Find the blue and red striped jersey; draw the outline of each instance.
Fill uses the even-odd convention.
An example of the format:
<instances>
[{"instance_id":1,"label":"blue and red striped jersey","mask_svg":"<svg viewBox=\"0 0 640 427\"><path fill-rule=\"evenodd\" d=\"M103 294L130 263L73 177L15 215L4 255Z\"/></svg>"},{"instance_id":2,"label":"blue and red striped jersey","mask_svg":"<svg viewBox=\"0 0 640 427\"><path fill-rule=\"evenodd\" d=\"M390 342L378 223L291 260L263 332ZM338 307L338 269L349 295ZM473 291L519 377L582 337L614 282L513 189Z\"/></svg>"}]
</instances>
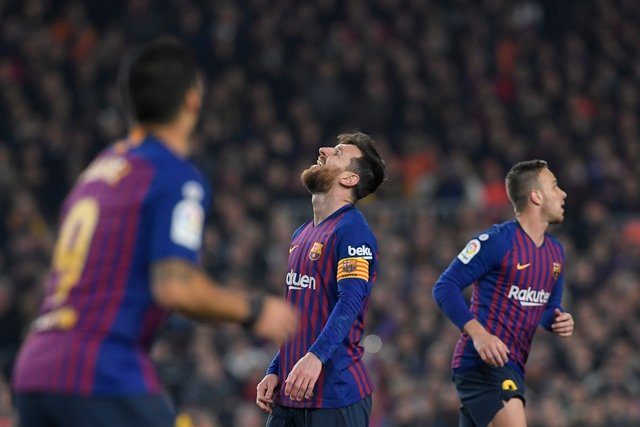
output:
<instances>
[{"instance_id":1,"label":"blue and red striped jersey","mask_svg":"<svg viewBox=\"0 0 640 427\"><path fill-rule=\"evenodd\" d=\"M470 319L475 318L492 334L501 339L510 350L508 363L524 375L526 361L529 354L533 337L539 324L549 330L554 318L554 310L562 306L564 251L560 242L546 232L542 246L538 247L516 221L512 220L492 227L472 239L436 282L433 292L434 297L447 316L461 329ZM452 363L454 369L476 367L483 363L469 336L463 332L455 347ZM462 290L473 283L470 308L464 302Z\"/></svg>"},{"instance_id":2,"label":"blue and red striped jersey","mask_svg":"<svg viewBox=\"0 0 640 427\"><path fill-rule=\"evenodd\" d=\"M153 302L150 286L150 268L153 262L164 258L177 257L196 263L201 245L204 219L210 196L202 176L190 162L175 155L160 141L149 135L137 143L121 142L103 151L81 175L63 205L60 230L54 250L50 272L46 281L44 300L31 331L18 356L13 381L17 392L46 392L89 395L112 395L159 392L160 388L149 353L152 338L168 313Z\"/></svg>"},{"instance_id":3,"label":"blue and red striped jersey","mask_svg":"<svg viewBox=\"0 0 640 427\"><path fill-rule=\"evenodd\" d=\"M284 406L299 408L335 408L348 406L372 394L374 387L362 358L364 350L360 343L363 333L369 296L376 278L377 260L378 256L376 239L363 216L352 204L341 208L317 225L310 220L295 231L289 251L288 268L285 283L287 300L301 312L301 325L296 334L282 345L266 372L279 375L281 386L275 401ZM297 402L284 395L284 382L294 365L309 351L318 356L323 363L322 371L315 386L313 398Z\"/></svg>"}]
</instances>

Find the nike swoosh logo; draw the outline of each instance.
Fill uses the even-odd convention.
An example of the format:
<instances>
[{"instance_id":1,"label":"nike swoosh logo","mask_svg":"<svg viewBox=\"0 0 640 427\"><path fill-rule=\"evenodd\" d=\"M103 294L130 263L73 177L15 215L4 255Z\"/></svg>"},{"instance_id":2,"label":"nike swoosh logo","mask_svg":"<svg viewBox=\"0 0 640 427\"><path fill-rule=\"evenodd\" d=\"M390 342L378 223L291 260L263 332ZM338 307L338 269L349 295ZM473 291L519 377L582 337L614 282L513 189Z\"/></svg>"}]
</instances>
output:
<instances>
[{"instance_id":1,"label":"nike swoosh logo","mask_svg":"<svg viewBox=\"0 0 640 427\"><path fill-rule=\"evenodd\" d=\"M518 270L522 270L528 268L531 264L532 263L523 264L517 263L516 268Z\"/></svg>"},{"instance_id":2,"label":"nike swoosh logo","mask_svg":"<svg viewBox=\"0 0 640 427\"><path fill-rule=\"evenodd\" d=\"M289 248L289 253L293 253L291 252L296 249L299 245L296 245Z\"/></svg>"}]
</instances>

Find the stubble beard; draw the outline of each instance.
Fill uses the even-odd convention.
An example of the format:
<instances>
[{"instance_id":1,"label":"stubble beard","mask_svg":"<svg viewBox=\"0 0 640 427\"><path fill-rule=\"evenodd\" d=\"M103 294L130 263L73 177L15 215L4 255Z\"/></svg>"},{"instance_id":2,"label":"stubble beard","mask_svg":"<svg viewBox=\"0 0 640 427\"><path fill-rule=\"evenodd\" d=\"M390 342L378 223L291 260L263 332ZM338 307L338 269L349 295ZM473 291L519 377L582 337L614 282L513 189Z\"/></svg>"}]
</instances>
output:
<instances>
[{"instance_id":1,"label":"stubble beard","mask_svg":"<svg viewBox=\"0 0 640 427\"><path fill-rule=\"evenodd\" d=\"M563 222L564 218L564 214L562 213L560 213L560 214L551 219L550 224L559 224Z\"/></svg>"},{"instance_id":2,"label":"stubble beard","mask_svg":"<svg viewBox=\"0 0 640 427\"><path fill-rule=\"evenodd\" d=\"M564 212L562 208L560 208L557 214L552 215L551 214L548 222L553 225L554 224L559 224L563 222L564 218Z\"/></svg>"}]
</instances>

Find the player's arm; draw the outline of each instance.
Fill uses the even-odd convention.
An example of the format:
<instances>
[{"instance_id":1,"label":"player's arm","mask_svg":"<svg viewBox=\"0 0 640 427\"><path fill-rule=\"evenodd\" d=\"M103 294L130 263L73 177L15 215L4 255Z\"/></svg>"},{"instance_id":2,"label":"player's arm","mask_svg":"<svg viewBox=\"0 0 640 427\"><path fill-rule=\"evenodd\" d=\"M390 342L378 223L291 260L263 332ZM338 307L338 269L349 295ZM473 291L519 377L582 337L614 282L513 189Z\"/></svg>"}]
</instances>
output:
<instances>
[{"instance_id":1,"label":"player's arm","mask_svg":"<svg viewBox=\"0 0 640 427\"><path fill-rule=\"evenodd\" d=\"M272 413L273 402L274 402L273 398L279 386L279 376L278 376L280 360L280 352L276 353L276 354L266 372L265 376L257 386L256 393L256 403L260 409L268 413Z\"/></svg>"},{"instance_id":2,"label":"player's arm","mask_svg":"<svg viewBox=\"0 0 640 427\"><path fill-rule=\"evenodd\" d=\"M279 374L280 366L280 351L278 351L272 360L272 361L266 371L266 375L271 374L277 375Z\"/></svg>"},{"instance_id":3,"label":"player's arm","mask_svg":"<svg viewBox=\"0 0 640 427\"><path fill-rule=\"evenodd\" d=\"M496 336L487 331L481 323L477 319L472 319L464 325L463 330L466 334L470 336L477 352L480 356L482 360L492 366L504 366L508 361L510 351L506 345Z\"/></svg>"},{"instance_id":4,"label":"player's arm","mask_svg":"<svg viewBox=\"0 0 640 427\"><path fill-rule=\"evenodd\" d=\"M498 337L488 332L480 322L476 320L467 306L461 291L467 286L462 286L461 283L449 276L453 274L447 270L440 278L434 287L433 295L441 309L449 319L465 333L471 337L475 348L483 361L493 366L504 366L508 361L509 349Z\"/></svg>"},{"instance_id":5,"label":"player's arm","mask_svg":"<svg viewBox=\"0 0 640 427\"><path fill-rule=\"evenodd\" d=\"M497 237L492 236L482 241L477 238L471 240L436 281L431 294L444 314L461 330L464 330L464 326L474 318L463 295L463 291L490 271L499 257L497 253L501 250Z\"/></svg>"},{"instance_id":6,"label":"player's arm","mask_svg":"<svg viewBox=\"0 0 640 427\"><path fill-rule=\"evenodd\" d=\"M561 305L563 292L564 276L564 272L561 272L552 291L539 324L547 330L553 332L562 337L568 337L572 335L574 326L574 321L572 315L564 310ZM564 261L564 255L562 259Z\"/></svg>"},{"instance_id":7,"label":"player's arm","mask_svg":"<svg viewBox=\"0 0 640 427\"><path fill-rule=\"evenodd\" d=\"M504 253L503 240L492 234L483 234L483 239L472 239L454 260L439 278L434 286L432 294L438 305L444 313L458 328L471 337L475 348L483 361L493 366L503 366L508 360L509 349L498 337L490 333L473 315L468 307L463 295L463 290L489 272L502 257Z\"/></svg>"},{"instance_id":8,"label":"player's arm","mask_svg":"<svg viewBox=\"0 0 640 427\"><path fill-rule=\"evenodd\" d=\"M240 291L221 287L198 267L189 261L178 258L167 258L155 262L152 266L152 294L157 304L192 318L202 320L223 320L239 322L248 327L257 335L277 343L283 342L297 327L297 319L294 311L287 303L275 297L258 295L252 296Z\"/></svg>"},{"instance_id":9,"label":"player's arm","mask_svg":"<svg viewBox=\"0 0 640 427\"><path fill-rule=\"evenodd\" d=\"M289 374L285 382L285 395L290 396L294 400L301 400L312 397L315 384L324 364L329 360L336 349L345 338L359 313L362 309L364 301L370 289L370 283L362 279L346 279L338 282L339 295L338 300L317 340L310 348L306 355L299 360Z\"/></svg>"}]
</instances>

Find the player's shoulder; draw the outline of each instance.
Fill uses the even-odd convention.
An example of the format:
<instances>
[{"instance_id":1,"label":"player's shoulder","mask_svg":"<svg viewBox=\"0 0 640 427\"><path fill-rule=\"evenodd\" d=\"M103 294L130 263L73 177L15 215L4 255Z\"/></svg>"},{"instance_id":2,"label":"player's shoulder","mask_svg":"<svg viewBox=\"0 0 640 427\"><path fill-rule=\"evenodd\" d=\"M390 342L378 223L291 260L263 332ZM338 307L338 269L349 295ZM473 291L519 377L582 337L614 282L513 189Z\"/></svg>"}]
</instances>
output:
<instances>
[{"instance_id":1,"label":"player's shoulder","mask_svg":"<svg viewBox=\"0 0 640 427\"><path fill-rule=\"evenodd\" d=\"M338 252L344 251L351 256L355 254L366 254L365 258L369 259L378 251L378 244L377 239L362 213L352 206L344 212L335 230L336 240L336 244L338 248Z\"/></svg>"},{"instance_id":2,"label":"player's shoulder","mask_svg":"<svg viewBox=\"0 0 640 427\"><path fill-rule=\"evenodd\" d=\"M474 238L482 242L492 240L492 241L499 240L509 240L514 234L517 228L517 222L513 220L509 220L498 224L494 224L490 227L484 230L477 234Z\"/></svg>"},{"instance_id":3,"label":"player's shoulder","mask_svg":"<svg viewBox=\"0 0 640 427\"><path fill-rule=\"evenodd\" d=\"M146 163L154 169L154 181L152 186L163 191L180 191L192 193L196 192L207 193L209 189L206 184L203 174L190 161L175 154L162 142L152 136L147 136L140 143L130 150L128 155L134 162L138 161Z\"/></svg>"},{"instance_id":4,"label":"player's shoulder","mask_svg":"<svg viewBox=\"0 0 640 427\"><path fill-rule=\"evenodd\" d=\"M341 217L339 222L336 227L336 233L354 232L374 235L373 234L371 228L363 214L354 206L346 208Z\"/></svg>"},{"instance_id":5,"label":"player's shoulder","mask_svg":"<svg viewBox=\"0 0 640 427\"><path fill-rule=\"evenodd\" d=\"M497 257L500 258L509 249L513 234L515 232L514 221L507 221L499 224L495 224L472 237L467 243L457 257L463 264L467 264L478 255L478 257L484 259Z\"/></svg>"},{"instance_id":6,"label":"player's shoulder","mask_svg":"<svg viewBox=\"0 0 640 427\"><path fill-rule=\"evenodd\" d=\"M143 159L151 163L157 170L171 172L159 175L167 175L175 179L182 176L193 179L202 179L202 175L198 169L187 159L181 157L172 152L166 145L156 138L152 136L147 136L142 142L130 150L131 157L136 158Z\"/></svg>"}]
</instances>

